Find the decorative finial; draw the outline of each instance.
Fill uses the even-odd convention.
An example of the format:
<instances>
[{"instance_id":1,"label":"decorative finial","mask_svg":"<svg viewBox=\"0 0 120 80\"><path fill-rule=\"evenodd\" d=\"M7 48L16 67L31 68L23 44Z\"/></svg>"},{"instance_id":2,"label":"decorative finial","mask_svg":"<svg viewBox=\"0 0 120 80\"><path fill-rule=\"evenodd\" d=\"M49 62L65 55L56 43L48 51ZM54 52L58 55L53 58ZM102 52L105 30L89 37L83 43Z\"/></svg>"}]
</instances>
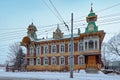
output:
<instances>
[{"instance_id":1,"label":"decorative finial","mask_svg":"<svg viewBox=\"0 0 120 80\"><path fill-rule=\"evenodd\" d=\"M81 33L80 28L78 28L78 35Z\"/></svg>"},{"instance_id":2,"label":"decorative finial","mask_svg":"<svg viewBox=\"0 0 120 80\"><path fill-rule=\"evenodd\" d=\"M32 24L30 25L33 25L33 18L32 20Z\"/></svg>"},{"instance_id":3,"label":"decorative finial","mask_svg":"<svg viewBox=\"0 0 120 80\"><path fill-rule=\"evenodd\" d=\"M33 21L32 24L30 25L33 25Z\"/></svg>"},{"instance_id":4,"label":"decorative finial","mask_svg":"<svg viewBox=\"0 0 120 80\"><path fill-rule=\"evenodd\" d=\"M92 10L93 6L92 8L93 4L92 2L91 4L91 8L90 12L93 12L93 8Z\"/></svg>"}]
</instances>

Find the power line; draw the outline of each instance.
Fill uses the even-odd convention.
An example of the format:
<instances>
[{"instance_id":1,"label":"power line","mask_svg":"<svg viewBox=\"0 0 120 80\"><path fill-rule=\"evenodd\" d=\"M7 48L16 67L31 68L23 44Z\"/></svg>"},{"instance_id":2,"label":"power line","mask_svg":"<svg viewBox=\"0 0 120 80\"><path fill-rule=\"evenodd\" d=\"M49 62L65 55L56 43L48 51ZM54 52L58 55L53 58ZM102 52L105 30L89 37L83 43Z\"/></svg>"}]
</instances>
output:
<instances>
[{"instance_id":1,"label":"power line","mask_svg":"<svg viewBox=\"0 0 120 80\"><path fill-rule=\"evenodd\" d=\"M103 11L107 10L120 5L120 3L117 3L111 6L109 6L105 8L99 10L94 13L99 13ZM78 18L75 19L77 19L81 18L86 17L86 15Z\"/></svg>"},{"instance_id":2,"label":"power line","mask_svg":"<svg viewBox=\"0 0 120 80\"><path fill-rule=\"evenodd\" d=\"M115 4L106 8L102 9L98 11L96 11L96 13L100 13L101 12L112 8L120 5L120 3L116 3L118 4Z\"/></svg>"},{"instance_id":3,"label":"power line","mask_svg":"<svg viewBox=\"0 0 120 80\"><path fill-rule=\"evenodd\" d=\"M119 17L118 18L112 18L112 19L109 19L107 20L107 19L106 20L98 21L98 25L103 25L102 23L106 24L107 23L109 25L110 22L112 22L112 24L115 24L117 20L117 23L118 23L118 21L120 21L120 18ZM12 33L2 34L0 35L0 37L6 37L9 38L10 37L10 38L16 35L17 36L17 34L21 34L22 35L22 32L17 32L17 33L16 32L11 32ZM42 30L41 29L39 34L43 34L46 30L47 32L51 32L51 30L53 30L52 32L54 31L55 27L52 28L47 28L47 30L46 29L42 29ZM64 27L60 29L63 31L64 30ZM85 28L85 27L79 27L79 28ZM87 25L87 24L84 24L84 25ZM81 26L83 26L83 24ZM74 28L76 28L76 26ZM76 24L73 24L76 25ZM108 23L109 22L109 23ZM115 22L115 23L114 22ZM80 25L79 26L80 26ZM50 30L50 31L49 31Z\"/></svg>"},{"instance_id":4,"label":"power line","mask_svg":"<svg viewBox=\"0 0 120 80\"><path fill-rule=\"evenodd\" d=\"M98 17L98 19L104 19L104 18L112 18L112 17L120 16L120 13L109 14L104 16L100 16L100 17ZM39 27L43 27L43 28L40 28L40 30L43 30L43 29L49 28L49 27L54 27L55 28L57 24L46 25L46 26L38 26L38 29L39 29ZM24 28L9 28L9 31L11 31L11 29L12 29L12 31L16 31L17 30L17 31L23 31L22 29L26 30ZM74 20L74 23L77 23L77 22L82 22L82 21L85 21L85 19L80 19L80 20ZM59 23L60 26L64 25L63 23ZM7 30L8 31L8 29L0 29L0 30ZM67 22L66 23L70 23L70 21ZM4 32L3 34L5 34ZM98 20L99 21L99 20ZM11 32L10 32L11 33Z\"/></svg>"},{"instance_id":5,"label":"power line","mask_svg":"<svg viewBox=\"0 0 120 80\"><path fill-rule=\"evenodd\" d=\"M116 4L112 6L106 8L104 9L109 9L113 7L118 6L120 3L119 3L117 4ZM114 14L109 14L111 15L108 15L100 17L98 17L104 19L101 17L105 17L103 18L108 17L110 17ZM58 24L54 24L52 25L48 25L47 27L56 25ZM76 22L80 22L85 20L80 20L82 21L74 21ZM59 24L62 25L63 25L63 23ZM114 16L116 16L115 13ZM103 20L104 22L106 21L104 20ZM118 15L119 17L119 12ZM102 21L100 22L102 23ZM107 24L109 24L108 22ZM113 22L112 24L114 24ZM49 7L49 6L48 5L48 7ZM101 11L102 11L102 10L101 9ZM98 22L99 22L99 21L98 20ZM68 21L68 23L69 23L69 22ZM116 23L116 22L115 21L115 23ZM86 25L86 24L85 23L85 25ZM104 24L102 24L102 25L103 25ZM46 28L46 27L45 26L45 28ZM4 34L5 34L5 33L4 32Z\"/></svg>"},{"instance_id":6,"label":"power line","mask_svg":"<svg viewBox=\"0 0 120 80\"><path fill-rule=\"evenodd\" d=\"M69 32L69 27L68 26L58 11L54 5L51 0L49 0L49 1L58 15L66 27L67 27L67 28Z\"/></svg>"},{"instance_id":7,"label":"power line","mask_svg":"<svg viewBox=\"0 0 120 80\"><path fill-rule=\"evenodd\" d=\"M120 16L120 12L112 14L110 14L103 16L98 17L98 19L103 18L111 17L112 15L112 17L119 16Z\"/></svg>"},{"instance_id":8,"label":"power line","mask_svg":"<svg viewBox=\"0 0 120 80\"><path fill-rule=\"evenodd\" d=\"M114 22L102 24L97 25L99 26L104 25L116 24L120 24L120 21L116 22Z\"/></svg>"},{"instance_id":9,"label":"power line","mask_svg":"<svg viewBox=\"0 0 120 80\"><path fill-rule=\"evenodd\" d=\"M50 10L58 19L58 20L62 21L61 20L58 15L57 16L54 12L48 5L44 0L42 0L43 2Z\"/></svg>"},{"instance_id":10,"label":"power line","mask_svg":"<svg viewBox=\"0 0 120 80\"><path fill-rule=\"evenodd\" d=\"M117 3L113 5L106 8L103 8L103 9L96 11L98 13L112 8L120 5L120 3ZM53 12L53 14L57 15L53 11L44 0L42 0L43 2ZM108 16L109 17L109 16L112 16L112 14L109 15L106 15L106 16L101 16L104 17L104 18ZM53 26L58 24L52 24L52 25L48 25L48 28L49 26ZM11 28L9 29L10 30L10 29L16 29L16 28ZM64 23L60 23L60 25ZM0 29L0 30L4 30L4 29ZM46 26L43 26L43 27L46 27ZM115 14L114 16L116 16ZM19 28L20 30L21 28ZM101 17L98 17L101 18ZM58 14L60 14L58 13ZM119 13L118 14L119 15ZM61 16L61 15L60 15ZM57 16L56 16L57 17ZM76 20L76 19L75 19ZM61 20L60 21L61 21ZM18 28L17 28L18 29ZM23 29L23 28L22 28ZM6 29L5 30L6 30Z\"/></svg>"},{"instance_id":11,"label":"power line","mask_svg":"<svg viewBox=\"0 0 120 80\"><path fill-rule=\"evenodd\" d=\"M54 5L51 0L49 0L49 1L56 12L62 21L63 23L64 21L60 14Z\"/></svg>"}]
</instances>

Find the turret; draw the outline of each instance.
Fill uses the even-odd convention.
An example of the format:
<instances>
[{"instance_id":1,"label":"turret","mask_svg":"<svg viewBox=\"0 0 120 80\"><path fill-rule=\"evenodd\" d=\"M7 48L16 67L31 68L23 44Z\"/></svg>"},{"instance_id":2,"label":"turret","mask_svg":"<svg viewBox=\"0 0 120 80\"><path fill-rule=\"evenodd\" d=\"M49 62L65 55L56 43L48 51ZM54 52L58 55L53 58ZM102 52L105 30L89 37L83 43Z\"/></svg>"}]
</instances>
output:
<instances>
[{"instance_id":1,"label":"turret","mask_svg":"<svg viewBox=\"0 0 120 80\"><path fill-rule=\"evenodd\" d=\"M62 33L59 27L59 25L57 25L57 28L55 32L53 32L53 37L54 39L58 39L63 38L63 34L65 33Z\"/></svg>"},{"instance_id":2,"label":"turret","mask_svg":"<svg viewBox=\"0 0 120 80\"><path fill-rule=\"evenodd\" d=\"M91 8L90 12L86 18L87 23L88 23L87 27L85 31L85 33L93 32L97 32L98 31L98 27L97 27L95 22L97 21L97 16L93 11L92 5L91 4Z\"/></svg>"},{"instance_id":3,"label":"turret","mask_svg":"<svg viewBox=\"0 0 120 80\"><path fill-rule=\"evenodd\" d=\"M36 32L37 30L36 26L32 23L30 23L32 24L28 26L27 31L28 29L27 36L31 39L36 40L37 38Z\"/></svg>"}]
</instances>

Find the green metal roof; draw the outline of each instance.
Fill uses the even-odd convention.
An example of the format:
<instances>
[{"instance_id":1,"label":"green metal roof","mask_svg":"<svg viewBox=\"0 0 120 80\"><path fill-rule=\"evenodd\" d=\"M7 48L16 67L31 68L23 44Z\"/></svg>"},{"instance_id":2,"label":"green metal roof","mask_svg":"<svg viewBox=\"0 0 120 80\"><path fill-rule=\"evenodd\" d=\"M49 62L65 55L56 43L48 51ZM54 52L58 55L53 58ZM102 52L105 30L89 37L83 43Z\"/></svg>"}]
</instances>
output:
<instances>
[{"instance_id":1,"label":"green metal roof","mask_svg":"<svg viewBox=\"0 0 120 80\"><path fill-rule=\"evenodd\" d=\"M98 31L98 26L96 26L95 22L89 22L85 31L85 33L96 32ZM94 26L93 27L93 30L89 30L90 25Z\"/></svg>"},{"instance_id":2,"label":"green metal roof","mask_svg":"<svg viewBox=\"0 0 120 80\"><path fill-rule=\"evenodd\" d=\"M88 15L89 16L87 17L96 16L96 14L92 12L93 13L89 13Z\"/></svg>"}]
</instances>

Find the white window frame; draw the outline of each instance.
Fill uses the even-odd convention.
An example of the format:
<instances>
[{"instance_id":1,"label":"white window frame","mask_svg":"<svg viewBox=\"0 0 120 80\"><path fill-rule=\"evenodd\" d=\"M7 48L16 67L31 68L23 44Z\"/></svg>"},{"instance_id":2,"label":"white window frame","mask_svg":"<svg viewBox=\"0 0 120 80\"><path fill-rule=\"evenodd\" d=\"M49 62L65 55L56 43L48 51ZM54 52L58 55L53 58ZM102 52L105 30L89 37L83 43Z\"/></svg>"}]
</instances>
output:
<instances>
[{"instance_id":1,"label":"white window frame","mask_svg":"<svg viewBox=\"0 0 120 80\"><path fill-rule=\"evenodd\" d=\"M39 58L36 58L36 65L41 65L41 58L37 57ZM39 61L38 62L38 60L39 60Z\"/></svg>"},{"instance_id":2,"label":"white window frame","mask_svg":"<svg viewBox=\"0 0 120 80\"><path fill-rule=\"evenodd\" d=\"M94 45L95 47L94 42L94 40L90 40L88 41L89 47L88 45L89 50L94 50ZM90 42L92 42L92 46L93 45L91 48Z\"/></svg>"},{"instance_id":3,"label":"white window frame","mask_svg":"<svg viewBox=\"0 0 120 80\"><path fill-rule=\"evenodd\" d=\"M99 40L97 39L94 40L94 45L95 50L99 50ZM95 44L96 41L97 43L97 45L96 45ZM97 46L97 48L95 47L95 46Z\"/></svg>"},{"instance_id":4,"label":"white window frame","mask_svg":"<svg viewBox=\"0 0 120 80\"><path fill-rule=\"evenodd\" d=\"M64 56L62 56L59 58L59 63L60 65L65 65L65 57ZM62 60L62 59L64 59ZM63 60L64 60L64 61Z\"/></svg>"},{"instance_id":5,"label":"white window frame","mask_svg":"<svg viewBox=\"0 0 120 80\"><path fill-rule=\"evenodd\" d=\"M36 54L38 57L41 53L41 48L38 44L38 46L36 46Z\"/></svg>"},{"instance_id":6,"label":"white window frame","mask_svg":"<svg viewBox=\"0 0 120 80\"><path fill-rule=\"evenodd\" d=\"M79 56L78 57L78 65L85 65L85 56L81 55ZM82 59L83 60L80 60L80 56Z\"/></svg>"},{"instance_id":7,"label":"white window frame","mask_svg":"<svg viewBox=\"0 0 120 80\"><path fill-rule=\"evenodd\" d=\"M33 56L34 54L34 47L32 46L30 46L30 56Z\"/></svg>"},{"instance_id":8,"label":"white window frame","mask_svg":"<svg viewBox=\"0 0 120 80\"><path fill-rule=\"evenodd\" d=\"M45 45L44 48L44 54L48 54L49 51L48 46L49 45ZM46 49L47 49L47 50L46 51Z\"/></svg>"},{"instance_id":9,"label":"white window frame","mask_svg":"<svg viewBox=\"0 0 120 80\"><path fill-rule=\"evenodd\" d=\"M48 57L44 57L44 65L45 65L49 65L49 61ZM47 64L46 64L46 60L47 60Z\"/></svg>"},{"instance_id":10,"label":"white window frame","mask_svg":"<svg viewBox=\"0 0 120 80\"><path fill-rule=\"evenodd\" d=\"M52 53L56 53L57 52L57 48L56 44L53 43L51 46L51 51ZM53 51L54 48L55 51Z\"/></svg>"},{"instance_id":11,"label":"white window frame","mask_svg":"<svg viewBox=\"0 0 120 80\"><path fill-rule=\"evenodd\" d=\"M78 42L78 51L80 52L84 51L84 49L83 42ZM82 50L80 50L80 48L81 46L82 48ZM81 45L82 43L82 46Z\"/></svg>"},{"instance_id":12,"label":"white window frame","mask_svg":"<svg viewBox=\"0 0 120 80\"><path fill-rule=\"evenodd\" d=\"M61 43L59 49L60 53L64 53L65 51L65 44L63 43ZM62 47L63 45L63 49Z\"/></svg>"},{"instance_id":13,"label":"white window frame","mask_svg":"<svg viewBox=\"0 0 120 80\"><path fill-rule=\"evenodd\" d=\"M70 47L71 43L72 42L68 43L68 52L71 52L70 48L71 49ZM74 51L74 41L73 43L73 53Z\"/></svg>"},{"instance_id":14,"label":"white window frame","mask_svg":"<svg viewBox=\"0 0 120 80\"><path fill-rule=\"evenodd\" d=\"M34 60L35 59L31 58L29 60L29 65L33 66L34 64Z\"/></svg>"},{"instance_id":15,"label":"white window frame","mask_svg":"<svg viewBox=\"0 0 120 80\"><path fill-rule=\"evenodd\" d=\"M56 65L57 64L57 60L55 56L54 55L51 59L51 65Z\"/></svg>"}]
</instances>

